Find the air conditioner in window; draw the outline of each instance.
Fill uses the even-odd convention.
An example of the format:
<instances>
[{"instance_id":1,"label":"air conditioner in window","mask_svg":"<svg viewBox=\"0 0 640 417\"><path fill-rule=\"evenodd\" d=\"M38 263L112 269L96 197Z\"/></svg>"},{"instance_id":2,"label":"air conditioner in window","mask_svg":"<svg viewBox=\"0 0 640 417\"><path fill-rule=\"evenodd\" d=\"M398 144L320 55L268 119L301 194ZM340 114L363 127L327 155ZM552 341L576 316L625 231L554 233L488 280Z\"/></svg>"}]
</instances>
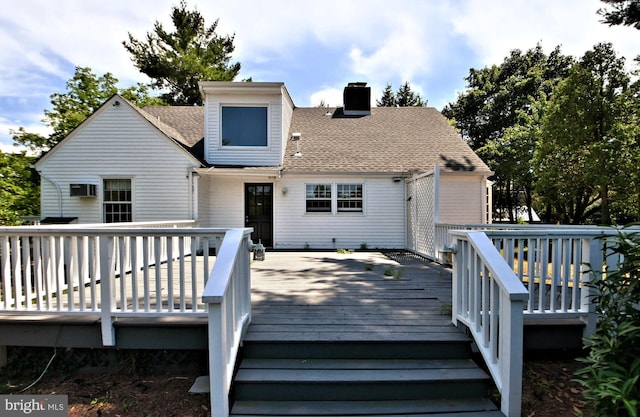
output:
<instances>
[{"instance_id":1,"label":"air conditioner in window","mask_svg":"<svg viewBox=\"0 0 640 417\"><path fill-rule=\"evenodd\" d=\"M70 196L75 197L96 197L96 185L92 184L70 184Z\"/></svg>"}]
</instances>

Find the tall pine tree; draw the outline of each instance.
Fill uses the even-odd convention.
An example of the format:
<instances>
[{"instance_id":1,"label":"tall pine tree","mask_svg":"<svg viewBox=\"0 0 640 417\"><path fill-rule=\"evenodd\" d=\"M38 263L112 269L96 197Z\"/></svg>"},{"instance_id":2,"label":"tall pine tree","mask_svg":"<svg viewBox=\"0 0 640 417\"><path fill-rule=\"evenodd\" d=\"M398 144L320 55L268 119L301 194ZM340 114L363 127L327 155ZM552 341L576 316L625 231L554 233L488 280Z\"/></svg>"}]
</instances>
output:
<instances>
[{"instance_id":1,"label":"tall pine tree","mask_svg":"<svg viewBox=\"0 0 640 417\"><path fill-rule=\"evenodd\" d=\"M124 48L132 55L132 60L137 68L152 79L152 87L164 92L161 97L170 105L202 105L202 99L198 85L199 81L233 81L241 69L240 63L231 63L231 55L234 50L234 36L219 36L216 32L218 21L207 27L204 18L198 10L189 11L184 0L179 5L173 7L171 17L175 30L171 32L167 31L160 22L156 21L153 31L148 33L144 41L138 40L129 32L129 41L123 41Z\"/></svg>"}]
</instances>

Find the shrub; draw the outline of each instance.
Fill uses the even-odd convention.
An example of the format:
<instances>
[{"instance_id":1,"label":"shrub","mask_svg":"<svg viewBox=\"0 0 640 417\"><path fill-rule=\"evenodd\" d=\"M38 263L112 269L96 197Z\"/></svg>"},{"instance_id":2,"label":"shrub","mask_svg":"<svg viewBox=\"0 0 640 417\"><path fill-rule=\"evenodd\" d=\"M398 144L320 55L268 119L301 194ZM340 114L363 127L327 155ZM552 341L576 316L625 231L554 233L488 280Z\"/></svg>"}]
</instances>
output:
<instances>
[{"instance_id":1,"label":"shrub","mask_svg":"<svg viewBox=\"0 0 640 417\"><path fill-rule=\"evenodd\" d=\"M581 360L585 365L581 370L577 371L578 381L583 387L583 396L592 406L597 416L639 416L638 409L640 401L640 232L621 229L615 237L607 241L607 255L618 256L617 269L610 271L593 271L596 278L588 285L596 290L593 299L599 319L594 334L586 340L590 347L588 356Z\"/></svg>"}]
</instances>

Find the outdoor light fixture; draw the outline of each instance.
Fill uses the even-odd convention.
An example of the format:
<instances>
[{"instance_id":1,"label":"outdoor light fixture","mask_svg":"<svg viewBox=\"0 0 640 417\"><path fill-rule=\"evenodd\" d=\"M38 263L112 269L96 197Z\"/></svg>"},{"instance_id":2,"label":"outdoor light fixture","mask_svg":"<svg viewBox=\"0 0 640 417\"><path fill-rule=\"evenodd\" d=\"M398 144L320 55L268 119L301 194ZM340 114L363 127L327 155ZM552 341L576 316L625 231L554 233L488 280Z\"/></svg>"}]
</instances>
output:
<instances>
[{"instance_id":1,"label":"outdoor light fixture","mask_svg":"<svg viewBox=\"0 0 640 417\"><path fill-rule=\"evenodd\" d=\"M120 105L120 101L116 100L117 101L114 101L112 105L115 107L119 106Z\"/></svg>"},{"instance_id":2,"label":"outdoor light fixture","mask_svg":"<svg viewBox=\"0 0 640 417\"><path fill-rule=\"evenodd\" d=\"M286 196L287 192L288 194L288 190L285 186L284 188L283 186L282 191L283 196Z\"/></svg>"}]
</instances>

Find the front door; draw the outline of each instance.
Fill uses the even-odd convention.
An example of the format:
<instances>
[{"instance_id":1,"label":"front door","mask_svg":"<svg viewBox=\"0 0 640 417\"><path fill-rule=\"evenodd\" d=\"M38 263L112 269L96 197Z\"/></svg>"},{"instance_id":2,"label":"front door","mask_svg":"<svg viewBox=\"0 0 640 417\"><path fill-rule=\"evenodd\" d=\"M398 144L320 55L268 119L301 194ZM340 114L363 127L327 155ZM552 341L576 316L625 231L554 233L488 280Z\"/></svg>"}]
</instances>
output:
<instances>
[{"instance_id":1,"label":"front door","mask_svg":"<svg viewBox=\"0 0 640 417\"><path fill-rule=\"evenodd\" d=\"M247 183L245 186L245 227L252 227L253 231L251 238L254 243L261 241L265 247L273 247L273 183Z\"/></svg>"}]
</instances>

